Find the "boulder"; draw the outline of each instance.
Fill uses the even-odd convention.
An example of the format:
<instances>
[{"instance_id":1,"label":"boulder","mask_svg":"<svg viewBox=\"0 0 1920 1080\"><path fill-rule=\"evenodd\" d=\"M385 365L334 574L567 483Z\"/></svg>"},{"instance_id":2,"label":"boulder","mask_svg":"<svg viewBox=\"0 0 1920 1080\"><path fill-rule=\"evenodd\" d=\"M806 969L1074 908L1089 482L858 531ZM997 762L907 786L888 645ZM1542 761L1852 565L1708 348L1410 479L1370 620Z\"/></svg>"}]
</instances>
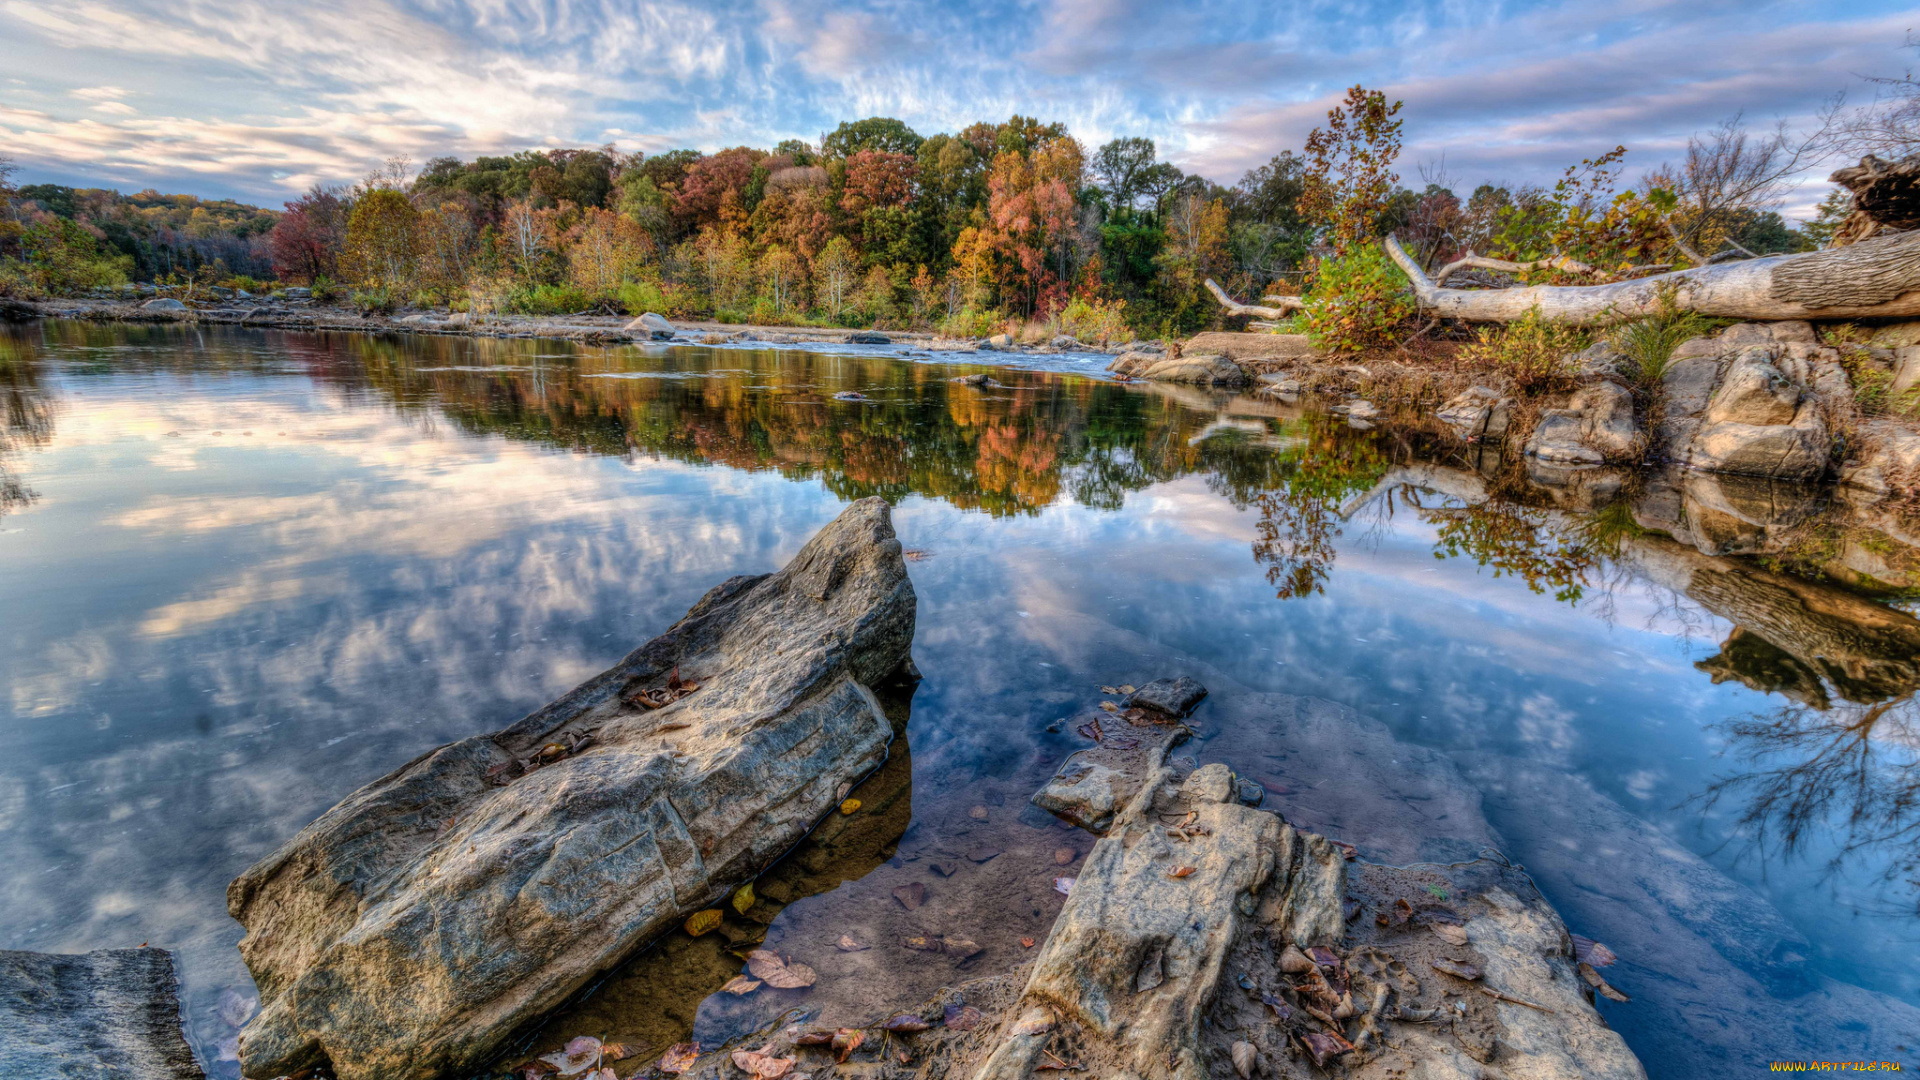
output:
<instances>
[{"instance_id":1,"label":"boulder","mask_svg":"<svg viewBox=\"0 0 1920 1080\"><path fill-rule=\"evenodd\" d=\"M1214 386L1242 386L1250 380L1247 372L1227 357L1216 354L1197 354L1184 352L1180 357L1158 358L1140 372L1140 377L1158 381Z\"/></svg>"},{"instance_id":2,"label":"boulder","mask_svg":"<svg viewBox=\"0 0 1920 1080\"><path fill-rule=\"evenodd\" d=\"M1268 359L1311 358L1321 354L1313 348L1307 336L1300 334L1206 332L1195 335L1184 344L1182 351L1196 353L1216 353L1232 359Z\"/></svg>"},{"instance_id":3,"label":"boulder","mask_svg":"<svg viewBox=\"0 0 1920 1080\"><path fill-rule=\"evenodd\" d=\"M647 312L622 327L625 332L641 335L654 340L671 340L676 332L675 327L664 317L652 312Z\"/></svg>"},{"instance_id":4,"label":"boulder","mask_svg":"<svg viewBox=\"0 0 1920 1080\"><path fill-rule=\"evenodd\" d=\"M1890 398L1896 401L1908 393L1920 387L1920 345L1909 345L1894 349L1893 370L1888 392Z\"/></svg>"},{"instance_id":5,"label":"boulder","mask_svg":"<svg viewBox=\"0 0 1920 1080\"><path fill-rule=\"evenodd\" d=\"M1007 350L1012 348L1015 343L1011 336L1004 333L992 335L982 346L998 350Z\"/></svg>"},{"instance_id":6,"label":"boulder","mask_svg":"<svg viewBox=\"0 0 1920 1080\"><path fill-rule=\"evenodd\" d=\"M1162 352L1136 350L1130 350L1122 353L1108 365L1107 370L1119 375L1135 378L1144 377L1146 370L1166 358Z\"/></svg>"},{"instance_id":7,"label":"boulder","mask_svg":"<svg viewBox=\"0 0 1920 1080\"><path fill-rule=\"evenodd\" d=\"M1802 392L1774 363L1770 352L1762 348L1749 348L1742 352L1723 377L1708 406L1706 419L1709 424L1736 423L1755 425L1791 424L1802 398Z\"/></svg>"},{"instance_id":8,"label":"boulder","mask_svg":"<svg viewBox=\"0 0 1920 1080\"><path fill-rule=\"evenodd\" d=\"M247 931L240 948L261 992L262 1009L241 1034L244 1073L271 1077L324 1063L342 1080L419 1080L474 1071L516 1027L547 1011L688 914L715 904L786 851L885 758L893 731L871 687L910 672L915 599L885 501L871 497L852 504L776 574L729 579L709 592L671 629L568 694L502 731L435 748L353 794L231 884L227 906Z\"/></svg>"},{"instance_id":9,"label":"boulder","mask_svg":"<svg viewBox=\"0 0 1920 1080\"><path fill-rule=\"evenodd\" d=\"M1874 331L1866 344L1880 348L1897 349L1920 345L1920 321L1907 321L1883 326Z\"/></svg>"},{"instance_id":10,"label":"boulder","mask_svg":"<svg viewBox=\"0 0 1920 1080\"><path fill-rule=\"evenodd\" d=\"M1735 324L1724 329L1717 336L1716 340L1722 352L1730 352L1745 346L1794 343L1816 344L1817 338L1811 323L1804 320L1788 320L1776 322L1752 322Z\"/></svg>"},{"instance_id":11,"label":"boulder","mask_svg":"<svg viewBox=\"0 0 1920 1080\"><path fill-rule=\"evenodd\" d=\"M857 331L848 335L847 342L851 344L872 345L886 345L891 344L891 338L885 334L872 331Z\"/></svg>"},{"instance_id":12,"label":"boulder","mask_svg":"<svg viewBox=\"0 0 1920 1080\"><path fill-rule=\"evenodd\" d=\"M284 292L285 297L290 300L302 300L311 299L312 295L312 289L305 287L288 287Z\"/></svg>"},{"instance_id":13,"label":"boulder","mask_svg":"<svg viewBox=\"0 0 1920 1080\"><path fill-rule=\"evenodd\" d=\"M1626 377L1635 366L1632 360L1610 342L1602 340L1585 349L1566 358L1566 363L1580 378L1615 378Z\"/></svg>"},{"instance_id":14,"label":"boulder","mask_svg":"<svg viewBox=\"0 0 1920 1080\"><path fill-rule=\"evenodd\" d=\"M1073 351L1082 350L1084 347L1078 339L1070 335L1061 334L1051 338L1050 347L1065 351Z\"/></svg>"},{"instance_id":15,"label":"boulder","mask_svg":"<svg viewBox=\"0 0 1920 1080\"><path fill-rule=\"evenodd\" d=\"M189 310L187 305L178 299L166 297L160 297L148 301L142 304L142 309L150 311L181 312Z\"/></svg>"},{"instance_id":16,"label":"boulder","mask_svg":"<svg viewBox=\"0 0 1920 1080\"><path fill-rule=\"evenodd\" d=\"M1510 422L1511 399L1490 388L1475 386L1457 395L1444 404L1436 415L1464 439L1495 441L1503 439Z\"/></svg>"},{"instance_id":17,"label":"boulder","mask_svg":"<svg viewBox=\"0 0 1920 1080\"><path fill-rule=\"evenodd\" d=\"M1900 492L1920 491L1920 434L1900 425L1883 421L1864 425L1861 433L1861 448L1841 473L1841 482L1849 486L1878 495Z\"/></svg>"},{"instance_id":18,"label":"boulder","mask_svg":"<svg viewBox=\"0 0 1920 1080\"><path fill-rule=\"evenodd\" d=\"M1615 383L1602 381L1583 388L1574 395L1567 408L1544 410L1524 450L1528 456L1550 463L1572 465L1598 464L1605 460L1631 457L1639 447L1639 438L1631 392Z\"/></svg>"},{"instance_id":19,"label":"boulder","mask_svg":"<svg viewBox=\"0 0 1920 1080\"><path fill-rule=\"evenodd\" d=\"M172 956L164 949L143 948L94 951L79 956L0 950L0 1074L7 1077L108 1078L115 1080L202 1080L203 1075L183 1037Z\"/></svg>"},{"instance_id":20,"label":"boulder","mask_svg":"<svg viewBox=\"0 0 1920 1080\"><path fill-rule=\"evenodd\" d=\"M1744 346L1722 375L1683 460L1694 467L1714 471L1803 481L1819 479L1827 470L1830 451L1830 432L1817 401L1789 379L1773 361L1778 352L1766 346Z\"/></svg>"},{"instance_id":21,"label":"boulder","mask_svg":"<svg viewBox=\"0 0 1920 1080\"><path fill-rule=\"evenodd\" d=\"M1207 694L1206 688L1196 680L1186 675L1171 679L1163 678L1154 680L1137 689L1127 700L1127 705L1148 708L1176 718L1186 718Z\"/></svg>"}]
</instances>

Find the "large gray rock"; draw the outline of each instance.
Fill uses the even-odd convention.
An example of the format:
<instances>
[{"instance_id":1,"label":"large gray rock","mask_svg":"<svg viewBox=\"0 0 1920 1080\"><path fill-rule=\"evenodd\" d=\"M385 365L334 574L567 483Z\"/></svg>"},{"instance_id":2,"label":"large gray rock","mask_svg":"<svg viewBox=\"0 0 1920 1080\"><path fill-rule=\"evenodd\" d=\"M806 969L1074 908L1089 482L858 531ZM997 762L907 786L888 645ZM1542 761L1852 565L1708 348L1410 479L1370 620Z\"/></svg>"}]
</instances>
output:
<instances>
[{"instance_id":1,"label":"large gray rock","mask_svg":"<svg viewBox=\"0 0 1920 1080\"><path fill-rule=\"evenodd\" d=\"M187 305L175 298L161 297L147 301L142 305L142 309L150 311L180 312L188 310Z\"/></svg>"},{"instance_id":2,"label":"large gray rock","mask_svg":"<svg viewBox=\"0 0 1920 1080\"><path fill-rule=\"evenodd\" d=\"M1775 364L1769 351L1762 348L1749 348L1742 353L1729 368L1709 403L1706 416L1708 424L1737 423L1753 425L1791 424L1803 396L1800 389Z\"/></svg>"},{"instance_id":3,"label":"large gray rock","mask_svg":"<svg viewBox=\"0 0 1920 1080\"><path fill-rule=\"evenodd\" d=\"M915 598L884 500L856 501L774 575L733 578L712 590L674 627L560 699L504 730L433 749L343 801L229 886L229 910L248 930L240 948L262 994L262 1011L242 1032L241 1055L248 1076L272 1076L325 1062L344 1080L420 1080L473 1070L518 1025L546 1011L692 911L707 908L776 859L837 804L849 786L884 761L893 730L869 687L910 669ZM636 699L665 694L676 678L698 688L651 711Z\"/></svg>"},{"instance_id":4,"label":"large gray rock","mask_svg":"<svg viewBox=\"0 0 1920 1080\"><path fill-rule=\"evenodd\" d=\"M1530 457L1553 464L1588 465L1635 456L1640 444L1631 393L1616 383L1602 381L1584 388L1575 394L1567 409L1544 410L1530 437L1525 452Z\"/></svg>"},{"instance_id":5,"label":"large gray rock","mask_svg":"<svg viewBox=\"0 0 1920 1080\"><path fill-rule=\"evenodd\" d=\"M652 312L647 312L625 325L622 329L628 333L643 334L654 340L670 340L676 333L675 327L664 317Z\"/></svg>"},{"instance_id":6,"label":"large gray rock","mask_svg":"<svg viewBox=\"0 0 1920 1080\"><path fill-rule=\"evenodd\" d=\"M56 1080L203 1080L182 1033L171 954L159 948L99 950L77 956L0 950L0 1076Z\"/></svg>"},{"instance_id":7,"label":"large gray rock","mask_svg":"<svg viewBox=\"0 0 1920 1080\"><path fill-rule=\"evenodd\" d=\"M1745 347L1727 368L1704 413L1704 422L1692 439L1685 461L1694 467L1712 471L1803 481L1821 478L1828 468L1831 436L1817 398L1804 392L1774 362L1775 351L1763 346Z\"/></svg>"},{"instance_id":8,"label":"large gray rock","mask_svg":"<svg viewBox=\"0 0 1920 1080\"><path fill-rule=\"evenodd\" d=\"M1224 355L1184 353L1180 357L1158 359L1138 372L1141 377L1158 381L1214 386L1242 386L1250 381L1249 373Z\"/></svg>"},{"instance_id":9,"label":"large gray rock","mask_svg":"<svg viewBox=\"0 0 1920 1080\"><path fill-rule=\"evenodd\" d=\"M1497 441L1503 438L1510 421L1511 399L1490 388L1474 386L1450 399L1435 415L1462 437L1469 440L1478 439Z\"/></svg>"}]
</instances>

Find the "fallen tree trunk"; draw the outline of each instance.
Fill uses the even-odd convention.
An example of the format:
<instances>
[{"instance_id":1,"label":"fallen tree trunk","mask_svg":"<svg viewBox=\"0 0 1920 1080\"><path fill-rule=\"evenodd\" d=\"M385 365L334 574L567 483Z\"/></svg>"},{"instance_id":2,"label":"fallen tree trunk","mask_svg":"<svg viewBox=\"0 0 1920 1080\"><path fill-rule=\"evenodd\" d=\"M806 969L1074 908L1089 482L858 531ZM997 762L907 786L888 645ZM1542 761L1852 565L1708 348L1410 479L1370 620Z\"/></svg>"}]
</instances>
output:
<instances>
[{"instance_id":1,"label":"fallen tree trunk","mask_svg":"<svg viewBox=\"0 0 1920 1080\"><path fill-rule=\"evenodd\" d=\"M1203 283L1213 296L1231 313L1272 320L1284 319L1289 312L1301 310L1304 306L1304 301L1298 297L1274 296L1263 297L1264 300L1277 302L1277 306L1248 305L1235 302L1213 279L1209 278Z\"/></svg>"},{"instance_id":2,"label":"fallen tree trunk","mask_svg":"<svg viewBox=\"0 0 1920 1080\"><path fill-rule=\"evenodd\" d=\"M1836 237L1836 246L1842 246L1840 236L1853 237L1848 243L1873 236L1881 229L1892 231L1920 228L1920 154L1912 154L1893 162L1869 154L1857 165L1838 170L1829 177L1831 181L1844 187L1852 194L1854 210Z\"/></svg>"},{"instance_id":3,"label":"fallen tree trunk","mask_svg":"<svg viewBox=\"0 0 1920 1080\"><path fill-rule=\"evenodd\" d=\"M1554 268L1577 274L1593 274L1596 268L1565 256L1522 262L1517 262L1478 255L1469 250L1466 254L1442 267L1434 276L1434 283L1441 286L1456 272L1468 268L1493 270L1511 273L1520 273L1535 269Z\"/></svg>"},{"instance_id":4,"label":"fallen tree trunk","mask_svg":"<svg viewBox=\"0 0 1920 1080\"><path fill-rule=\"evenodd\" d=\"M1410 280L1421 311L1476 322L1509 322L1536 310L1550 320L1585 325L1607 324L1652 314L1658 307L1662 291L1671 289L1676 306L1708 316L1759 320L1834 319L1920 316L1920 230L1868 240L1844 248L1697 267L1618 283L1587 286L1542 286L1489 290L1448 289L1432 281L1392 235L1384 241L1386 250Z\"/></svg>"}]
</instances>

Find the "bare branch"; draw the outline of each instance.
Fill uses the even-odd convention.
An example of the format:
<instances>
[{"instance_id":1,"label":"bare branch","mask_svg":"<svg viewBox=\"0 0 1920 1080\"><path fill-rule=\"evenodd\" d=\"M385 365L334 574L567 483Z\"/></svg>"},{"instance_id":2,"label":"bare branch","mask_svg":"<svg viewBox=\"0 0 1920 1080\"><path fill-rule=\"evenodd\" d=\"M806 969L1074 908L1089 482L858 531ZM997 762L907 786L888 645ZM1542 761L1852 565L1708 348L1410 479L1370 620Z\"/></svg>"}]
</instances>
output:
<instances>
[{"instance_id":1,"label":"bare branch","mask_svg":"<svg viewBox=\"0 0 1920 1080\"><path fill-rule=\"evenodd\" d=\"M1469 249L1464 255L1442 267L1434 276L1435 285L1443 285L1450 276L1460 270L1470 268L1485 269L1516 273L1545 268L1556 268L1571 273L1591 275L1597 272L1597 268L1566 256L1559 256L1526 262L1518 262L1477 255Z\"/></svg>"},{"instance_id":2,"label":"bare branch","mask_svg":"<svg viewBox=\"0 0 1920 1080\"><path fill-rule=\"evenodd\" d=\"M1235 302L1213 279L1207 278L1204 283L1206 287L1225 309L1235 315L1248 315L1267 320L1279 320L1287 317L1288 312L1301 310L1305 305L1300 297L1269 296L1262 299L1277 302L1275 306L1248 305Z\"/></svg>"}]
</instances>

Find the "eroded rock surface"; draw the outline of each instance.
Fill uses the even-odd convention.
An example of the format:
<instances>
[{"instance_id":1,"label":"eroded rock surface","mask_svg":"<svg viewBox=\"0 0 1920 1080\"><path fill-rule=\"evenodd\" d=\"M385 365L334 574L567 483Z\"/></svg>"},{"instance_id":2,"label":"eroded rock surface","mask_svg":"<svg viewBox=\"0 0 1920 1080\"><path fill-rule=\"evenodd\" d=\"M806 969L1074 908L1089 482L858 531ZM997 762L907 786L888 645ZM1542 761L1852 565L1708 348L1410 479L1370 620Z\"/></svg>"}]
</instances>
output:
<instances>
[{"instance_id":1,"label":"eroded rock surface","mask_svg":"<svg viewBox=\"0 0 1920 1080\"><path fill-rule=\"evenodd\" d=\"M1623 387L1610 381L1601 381L1583 388L1574 395L1567 408L1545 410L1541 415L1526 446L1527 456L1553 464L1576 465L1596 465L1610 459L1617 460L1633 456L1639 447L1632 394Z\"/></svg>"},{"instance_id":2,"label":"eroded rock surface","mask_svg":"<svg viewBox=\"0 0 1920 1080\"><path fill-rule=\"evenodd\" d=\"M884 500L854 502L776 574L731 579L712 590L674 627L560 699L500 732L439 747L353 794L229 886L229 910L249 931L240 948L261 992L262 1010L241 1035L242 1062L249 1076L274 1076L326 1061L343 1080L419 1080L473 1068L518 1024L543 1013L688 913L711 905L790 847L886 756L892 728L869 687L909 670L915 599Z\"/></svg>"},{"instance_id":3,"label":"eroded rock surface","mask_svg":"<svg viewBox=\"0 0 1920 1080\"><path fill-rule=\"evenodd\" d=\"M0 1076L68 1080L202 1080L203 1075L183 1037L171 954L161 948L100 950L76 956L0 950Z\"/></svg>"},{"instance_id":4,"label":"eroded rock surface","mask_svg":"<svg viewBox=\"0 0 1920 1080\"><path fill-rule=\"evenodd\" d=\"M1211 386L1241 386L1251 381L1247 372L1232 360L1221 354L1188 351L1177 357L1170 358L1158 353L1144 352L1128 352L1117 359L1108 369L1118 374L1151 380Z\"/></svg>"},{"instance_id":5,"label":"eroded rock surface","mask_svg":"<svg viewBox=\"0 0 1920 1080\"><path fill-rule=\"evenodd\" d=\"M1436 415L1464 439L1503 440L1510 421L1511 399L1490 388L1475 386L1457 395L1444 404Z\"/></svg>"}]
</instances>

